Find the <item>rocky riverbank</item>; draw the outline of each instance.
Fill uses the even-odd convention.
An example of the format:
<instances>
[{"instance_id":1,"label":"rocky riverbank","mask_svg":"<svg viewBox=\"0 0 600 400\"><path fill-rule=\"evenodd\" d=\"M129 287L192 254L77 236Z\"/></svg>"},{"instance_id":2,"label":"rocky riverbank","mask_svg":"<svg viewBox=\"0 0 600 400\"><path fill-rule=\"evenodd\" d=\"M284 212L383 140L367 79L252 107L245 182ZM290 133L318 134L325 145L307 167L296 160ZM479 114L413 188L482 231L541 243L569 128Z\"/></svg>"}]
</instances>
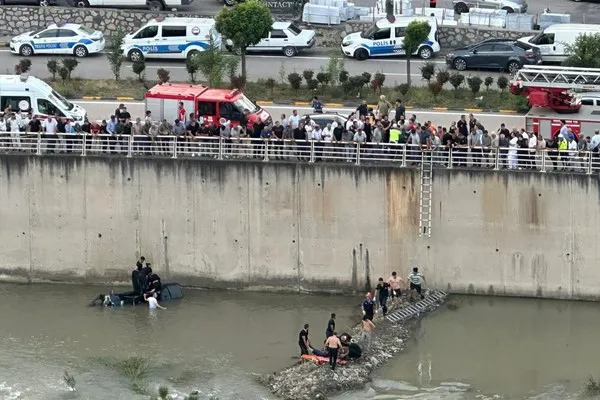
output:
<instances>
[{"instance_id":1,"label":"rocky riverbank","mask_svg":"<svg viewBox=\"0 0 600 400\"><path fill-rule=\"evenodd\" d=\"M311 361L300 362L295 365L280 372L259 378L260 382L268 387L274 394L285 400L306 400L325 399L330 395L344 391L362 389L370 380L370 374L384 362L399 352L403 350L407 340L410 336L410 324L394 324L384 319L382 315L378 314L373 321L377 327L370 347L366 348L360 343L363 350L362 358L339 367L334 371L330 370L327 365L317 365ZM410 305L405 297L401 302L390 308L390 313ZM358 339L361 334L360 324L347 333ZM437 303L424 309L420 316L437 308L441 304ZM313 338L313 343L318 343L320 338Z\"/></svg>"}]
</instances>

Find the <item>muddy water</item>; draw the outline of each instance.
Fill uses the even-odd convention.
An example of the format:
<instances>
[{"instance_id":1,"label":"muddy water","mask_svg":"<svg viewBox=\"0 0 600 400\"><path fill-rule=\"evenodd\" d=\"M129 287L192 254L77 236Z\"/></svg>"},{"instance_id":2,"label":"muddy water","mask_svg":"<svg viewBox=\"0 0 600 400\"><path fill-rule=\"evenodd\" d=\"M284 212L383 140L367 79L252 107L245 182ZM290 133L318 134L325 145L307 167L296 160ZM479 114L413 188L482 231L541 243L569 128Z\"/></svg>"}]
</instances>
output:
<instances>
[{"instance_id":1,"label":"muddy water","mask_svg":"<svg viewBox=\"0 0 600 400\"><path fill-rule=\"evenodd\" d=\"M564 400L577 397L590 374L600 375L598 341L600 329L600 307L597 303L565 302L541 300L470 297L453 297L459 306L456 310L439 312L427 317L415 326L415 334L405 351L374 374L373 389L339 396L339 400L388 399L428 399L433 400L512 399Z\"/></svg>"},{"instance_id":2,"label":"muddy water","mask_svg":"<svg viewBox=\"0 0 600 400\"><path fill-rule=\"evenodd\" d=\"M358 309L359 300L336 296L313 296L249 293L213 292L188 290L183 301L166 303L167 311L152 312L143 306L124 308L89 308L85 305L103 289L95 287L48 285L14 285L0 284L0 399L57 399L149 399L147 395L136 395L131 380L114 367L115 362L131 356L143 356L151 360L151 365L142 381L150 392L160 384L166 384L178 393L199 389L203 398L234 399L272 399L271 395L254 382L253 374L273 372L293 364L292 356L297 356L297 335L304 323L311 323L313 340L321 341L330 312L337 312L339 327L350 324ZM76 378L76 392L70 392L62 379L65 369Z\"/></svg>"}]
</instances>

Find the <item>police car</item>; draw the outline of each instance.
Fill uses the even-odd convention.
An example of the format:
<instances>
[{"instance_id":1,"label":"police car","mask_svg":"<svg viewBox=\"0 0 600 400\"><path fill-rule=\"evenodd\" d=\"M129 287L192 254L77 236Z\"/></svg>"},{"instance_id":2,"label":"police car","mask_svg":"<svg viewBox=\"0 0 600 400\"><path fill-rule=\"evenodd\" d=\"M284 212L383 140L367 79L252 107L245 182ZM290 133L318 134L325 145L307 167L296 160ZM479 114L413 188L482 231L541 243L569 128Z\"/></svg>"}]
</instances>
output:
<instances>
[{"instance_id":1,"label":"police car","mask_svg":"<svg viewBox=\"0 0 600 400\"><path fill-rule=\"evenodd\" d=\"M403 47L403 41L406 29L411 21L425 21L429 23L430 27L428 38L417 50L414 54L424 59L428 59L432 57L441 50L438 39L438 27L436 17L396 17L391 21L385 19L379 20L366 31L349 34L343 40L341 46L342 51L346 56L353 57L359 60L364 60L370 57L383 56L405 55L405 51Z\"/></svg>"},{"instance_id":2,"label":"police car","mask_svg":"<svg viewBox=\"0 0 600 400\"><path fill-rule=\"evenodd\" d=\"M93 30L83 25L65 23L67 24L52 24L45 29L24 33L11 39L10 44L11 53L27 57L36 54L51 54L74 55L78 57L85 57L89 54L102 52L105 46L105 40L102 32Z\"/></svg>"}]
</instances>

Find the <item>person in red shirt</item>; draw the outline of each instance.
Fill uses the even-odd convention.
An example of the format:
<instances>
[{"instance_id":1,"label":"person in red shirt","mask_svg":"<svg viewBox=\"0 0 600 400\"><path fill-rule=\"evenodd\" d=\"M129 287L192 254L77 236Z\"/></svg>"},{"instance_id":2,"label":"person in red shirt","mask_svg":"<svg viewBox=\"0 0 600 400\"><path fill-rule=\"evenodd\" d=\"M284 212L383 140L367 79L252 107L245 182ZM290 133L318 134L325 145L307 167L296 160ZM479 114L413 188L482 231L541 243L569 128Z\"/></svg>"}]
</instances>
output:
<instances>
[{"instance_id":1,"label":"person in red shirt","mask_svg":"<svg viewBox=\"0 0 600 400\"><path fill-rule=\"evenodd\" d=\"M178 117L177 119L183 123L185 125L187 115L186 114L186 110L185 110L183 102L179 102L178 111Z\"/></svg>"}]
</instances>

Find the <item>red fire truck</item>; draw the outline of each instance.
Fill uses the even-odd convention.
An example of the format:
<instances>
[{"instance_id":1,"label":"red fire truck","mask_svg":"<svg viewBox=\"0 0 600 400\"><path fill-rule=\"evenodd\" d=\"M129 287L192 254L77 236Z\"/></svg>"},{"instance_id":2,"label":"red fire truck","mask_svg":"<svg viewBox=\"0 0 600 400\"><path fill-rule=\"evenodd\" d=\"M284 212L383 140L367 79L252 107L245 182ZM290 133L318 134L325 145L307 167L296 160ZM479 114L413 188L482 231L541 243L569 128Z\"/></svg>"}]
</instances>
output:
<instances>
[{"instance_id":1,"label":"red fire truck","mask_svg":"<svg viewBox=\"0 0 600 400\"><path fill-rule=\"evenodd\" d=\"M535 66L531 65L518 71L510 87L512 94L526 96L532 109L526 114L526 129L530 132L540 133L545 137L554 137L560 129L563 119L576 135L592 136L595 129L600 129L600 108L592 106L583 106L572 90L587 91L600 91L600 69L574 68L554 66Z\"/></svg>"},{"instance_id":2,"label":"red fire truck","mask_svg":"<svg viewBox=\"0 0 600 400\"><path fill-rule=\"evenodd\" d=\"M145 97L146 109L151 112L154 119L165 119L170 122L178 118L179 103L182 102L188 116L193 112L198 118L202 118L206 125L218 124L222 117L231 122L232 126L238 125L244 120L249 127L261 119L265 123L271 120L270 114L248 98L240 90L215 89L200 85L176 84L159 84L148 90Z\"/></svg>"}]
</instances>

